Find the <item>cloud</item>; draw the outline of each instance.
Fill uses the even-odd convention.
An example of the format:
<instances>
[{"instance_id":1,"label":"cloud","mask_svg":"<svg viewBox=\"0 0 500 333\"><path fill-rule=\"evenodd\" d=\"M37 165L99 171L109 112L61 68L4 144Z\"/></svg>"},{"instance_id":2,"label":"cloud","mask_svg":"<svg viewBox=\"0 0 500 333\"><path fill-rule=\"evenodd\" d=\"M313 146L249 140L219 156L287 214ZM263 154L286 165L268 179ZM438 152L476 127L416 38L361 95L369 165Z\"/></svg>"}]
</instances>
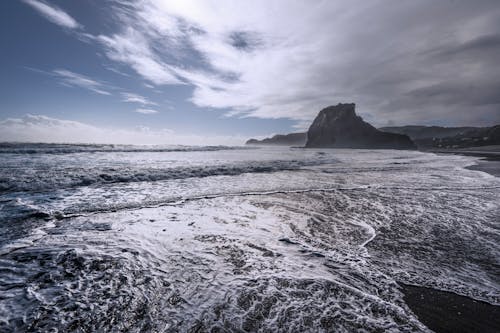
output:
<instances>
[{"instance_id":1,"label":"cloud","mask_svg":"<svg viewBox=\"0 0 500 333\"><path fill-rule=\"evenodd\" d=\"M192 145L241 145L247 138L236 136L202 136L196 135L180 134L168 129L164 129L154 130L147 127L141 126L131 129L121 129L100 127L76 121L53 118L41 115L27 115L21 118L10 118L0 121L0 141L5 142L37 142L60 143L104 143L127 144L156 144L175 145L179 144Z\"/></svg>"},{"instance_id":2,"label":"cloud","mask_svg":"<svg viewBox=\"0 0 500 333\"><path fill-rule=\"evenodd\" d=\"M106 88L104 84L100 82L93 80L86 76L64 69L56 69L51 73L61 80L62 84L73 87L78 87L86 89L102 95L111 95L111 93L103 89Z\"/></svg>"},{"instance_id":3,"label":"cloud","mask_svg":"<svg viewBox=\"0 0 500 333\"><path fill-rule=\"evenodd\" d=\"M24 0L22 1L29 5L37 11L47 19L52 22L63 27L71 29L76 29L82 27L79 23L68 14L59 8L42 1L36 0Z\"/></svg>"},{"instance_id":4,"label":"cloud","mask_svg":"<svg viewBox=\"0 0 500 333\"><path fill-rule=\"evenodd\" d=\"M144 105L158 105L158 104L149 100L145 97L134 93L130 93L124 92L125 93L121 93L124 102L135 103L141 104Z\"/></svg>"},{"instance_id":5,"label":"cloud","mask_svg":"<svg viewBox=\"0 0 500 333\"><path fill-rule=\"evenodd\" d=\"M138 31L128 26L122 34L117 34L110 36L101 35L96 39L104 46L106 54L110 59L130 66L136 72L144 78L157 85L170 84L181 84L183 83L175 74L169 66L160 61L155 53L151 49L147 42L147 38Z\"/></svg>"},{"instance_id":6,"label":"cloud","mask_svg":"<svg viewBox=\"0 0 500 333\"><path fill-rule=\"evenodd\" d=\"M141 108L139 108L135 110L135 112L143 114L155 114L159 112L157 110Z\"/></svg>"},{"instance_id":7,"label":"cloud","mask_svg":"<svg viewBox=\"0 0 500 333\"><path fill-rule=\"evenodd\" d=\"M390 1L354 2L348 1L256 1L251 3L228 1L181 1L146 0L133 2L114 2L118 8L125 8L118 17L123 28L113 36L99 36L110 58L129 65L144 78L157 85L187 83L194 87L190 101L201 107L230 109L229 116L296 119L299 124L311 120L322 107L340 102L356 102L360 113L380 123L387 121L429 123L447 118L451 125L466 121L481 123L498 120L499 103L488 94L463 94L471 84L478 90L485 88L500 75L500 67L495 65L500 48L496 31L500 31L500 10L494 1L462 2L438 2L427 0L412 2ZM451 90L443 94L454 98L434 98L429 106L428 94L421 93L435 88ZM466 115L471 112L479 115L475 119Z\"/></svg>"},{"instance_id":8,"label":"cloud","mask_svg":"<svg viewBox=\"0 0 500 333\"><path fill-rule=\"evenodd\" d=\"M460 1L418 1L376 0L370 2L289 0L238 2L227 0L192 0L178 1L156 0L115 0L110 3L110 19L117 28L113 33L102 33L94 36L86 34L86 39L100 45L108 59L128 67L151 85L188 85L193 88L189 101L200 107L227 109L227 116L294 119L300 129L314 117L322 107L340 102L356 102L359 113L376 125L413 123L417 124L486 125L500 121L500 104L495 93L498 89L500 42L500 9L496 0ZM40 1L26 0L33 8L49 8L51 13L65 13ZM102 88L94 85L93 89L104 92ZM66 18L66 27L73 25Z\"/></svg>"}]
</instances>

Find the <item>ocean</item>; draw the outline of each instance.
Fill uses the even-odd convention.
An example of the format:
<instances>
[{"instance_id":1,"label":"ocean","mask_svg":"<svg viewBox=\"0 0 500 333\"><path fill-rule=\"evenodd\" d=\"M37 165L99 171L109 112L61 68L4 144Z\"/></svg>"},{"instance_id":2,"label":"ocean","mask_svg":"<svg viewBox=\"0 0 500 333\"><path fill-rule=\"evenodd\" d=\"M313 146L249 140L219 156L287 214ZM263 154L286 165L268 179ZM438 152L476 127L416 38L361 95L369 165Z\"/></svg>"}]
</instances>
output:
<instances>
[{"instance_id":1,"label":"ocean","mask_svg":"<svg viewBox=\"0 0 500 333\"><path fill-rule=\"evenodd\" d=\"M284 332L429 332L403 299L401 284L426 287L457 294L500 306L500 178L467 168L478 162L476 157L390 150L310 149L275 147L210 147L41 144L0 144L0 332Z\"/></svg>"}]
</instances>

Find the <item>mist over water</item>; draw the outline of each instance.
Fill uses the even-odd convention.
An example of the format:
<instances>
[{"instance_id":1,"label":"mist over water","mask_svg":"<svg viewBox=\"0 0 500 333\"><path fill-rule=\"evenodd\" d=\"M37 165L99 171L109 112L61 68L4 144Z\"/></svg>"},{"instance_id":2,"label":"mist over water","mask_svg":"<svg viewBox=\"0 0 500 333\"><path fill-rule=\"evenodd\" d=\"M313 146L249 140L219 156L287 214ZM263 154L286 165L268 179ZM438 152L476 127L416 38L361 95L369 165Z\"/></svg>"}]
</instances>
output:
<instances>
[{"instance_id":1,"label":"mist over water","mask_svg":"<svg viewBox=\"0 0 500 333\"><path fill-rule=\"evenodd\" d=\"M443 156L413 151L329 149L188 147L12 144L0 147L0 314L0 332L29 331L128 331L136 332L315 331L337 332L368 331L428 331L403 301L398 282L450 291L500 306L499 263L500 178L464 168L475 163L475 157Z\"/></svg>"}]
</instances>

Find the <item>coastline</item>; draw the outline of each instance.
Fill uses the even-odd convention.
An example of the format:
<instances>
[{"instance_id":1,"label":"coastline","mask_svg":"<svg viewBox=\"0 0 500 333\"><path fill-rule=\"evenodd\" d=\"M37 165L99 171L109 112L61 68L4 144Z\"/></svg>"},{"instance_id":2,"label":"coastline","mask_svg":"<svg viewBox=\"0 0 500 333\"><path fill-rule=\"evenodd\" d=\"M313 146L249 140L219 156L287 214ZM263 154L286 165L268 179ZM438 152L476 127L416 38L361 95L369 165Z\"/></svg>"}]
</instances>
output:
<instances>
[{"instance_id":1,"label":"coastline","mask_svg":"<svg viewBox=\"0 0 500 333\"><path fill-rule=\"evenodd\" d=\"M424 287L409 285L403 283L399 283L402 292L404 301L424 325L435 332L439 333L458 332L500 332L500 306L494 305L450 292ZM447 149L426 151L438 154L451 154L467 156L479 157L480 159L477 163L466 168L470 170L475 170L485 172L496 177L500 177L500 146L488 146L484 147L477 147L466 149Z\"/></svg>"},{"instance_id":2,"label":"coastline","mask_svg":"<svg viewBox=\"0 0 500 333\"><path fill-rule=\"evenodd\" d=\"M404 301L415 314L423 324L436 333L461 332L480 332L484 333L495 332L500 332L500 306L493 305L488 303L453 293L425 287L421 287L399 283L403 296Z\"/></svg>"},{"instance_id":3,"label":"coastline","mask_svg":"<svg viewBox=\"0 0 500 333\"><path fill-rule=\"evenodd\" d=\"M467 167L467 169L472 170L482 171L497 177L500 177L500 159L494 160L486 159L482 159L475 165L474 165Z\"/></svg>"},{"instance_id":4,"label":"coastline","mask_svg":"<svg viewBox=\"0 0 500 333\"><path fill-rule=\"evenodd\" d=\"M438 154L452 154L477 157L481 158L477 163L477 164L467 167L467 169L485 172L494 176L500 177L500 144L495 146L490 146L476 147L457 149L448 149L426 150L422 150L425 152L430 152Z\"/></svg>"}]
</instances>

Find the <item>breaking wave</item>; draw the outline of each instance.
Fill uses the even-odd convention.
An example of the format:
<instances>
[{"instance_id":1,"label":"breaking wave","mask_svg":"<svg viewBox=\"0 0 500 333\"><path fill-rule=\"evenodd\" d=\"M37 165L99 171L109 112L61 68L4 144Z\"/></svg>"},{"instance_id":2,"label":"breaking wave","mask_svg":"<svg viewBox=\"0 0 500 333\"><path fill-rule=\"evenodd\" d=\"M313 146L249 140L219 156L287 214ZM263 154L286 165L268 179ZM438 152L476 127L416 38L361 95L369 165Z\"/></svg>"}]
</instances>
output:
<instances>
[{"instance_id":1,"label":"breaking wave","mask_svg":"<svg viewBox=\"0 0 500 333\"><path fill-rule=\"evenodd\" d=\"M63 144L41 143L0 143L0 154L62 154L85 153L91 153L128 152L132 153L149 152L191 152L212 151L229 150L254 149L250 147L224 146L186 146L178 145L174 146L170 145L144 145L140 146L136 145L99 144Z\"/></svg>"},{"instance_id":2,"label":"breaking wave","mask_svg":"<svg viewBox=\"0 0 500 333\"><path fill-rule=\"evenodd\" d=\"M90 186L118 183L149 182L218 176L234 176L246 173L268 173L280 171L298 170L303 167L318 165L335 162L331 159L324 159L315 161L299 160L250 161L237 164L184 167L161 168L147 168L143 167L127 168L117 168L113 167L101 168L68 168L63 170L45 169L23 173L16 169L5 170L0 178L0 192L39 191L69 188L73 187Z\"/></svg>"}]
</instances>

